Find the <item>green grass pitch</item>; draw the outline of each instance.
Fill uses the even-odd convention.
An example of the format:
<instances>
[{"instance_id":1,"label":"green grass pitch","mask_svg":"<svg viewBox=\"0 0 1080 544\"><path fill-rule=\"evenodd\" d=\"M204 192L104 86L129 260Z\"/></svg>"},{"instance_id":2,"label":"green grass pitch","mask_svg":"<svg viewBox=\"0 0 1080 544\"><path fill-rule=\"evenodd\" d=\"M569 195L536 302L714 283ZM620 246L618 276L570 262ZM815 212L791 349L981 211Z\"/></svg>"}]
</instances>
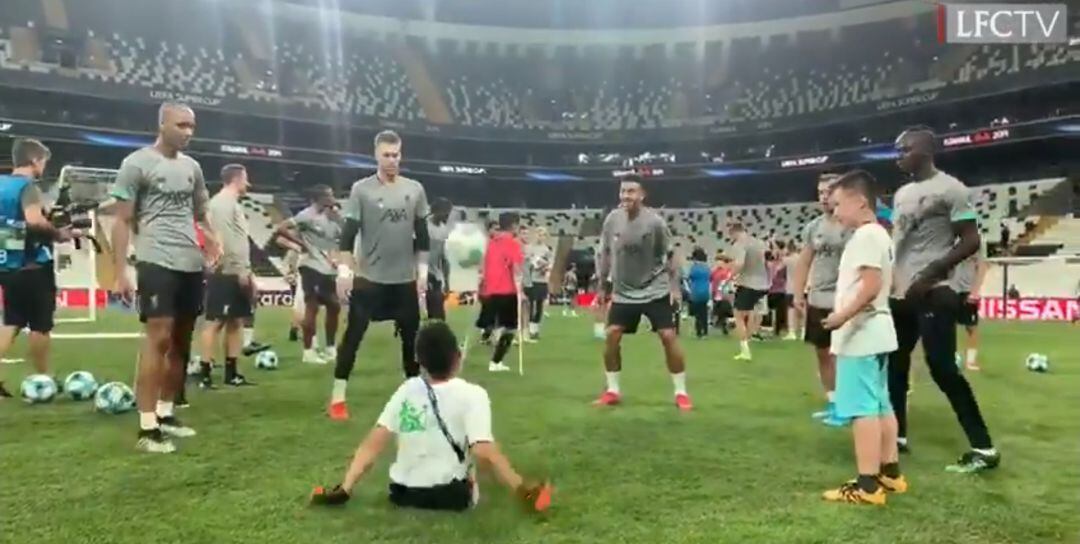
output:
<instances>
[{"instance_id":1,"label":"green grass pitch","mask_svg":"<svg viewBox=\"0 0 1080 544\"><path fill-rule=\"evenodd\" d=\"M811 351L799 342L755 343L753 363L734 362L735 341L717 336L701 342L684 335L694 412L682 415L674 408L659 346L651 334L629 338L624 347L623 406L610 410L589 406L602 387L600 349L587 318L551 317L539 344L526 346L526 374L487 374L487 347L473 350L463 375L490 391L496 436L521 473L551 476L558 487L554 509L543 520L522 514L490 477L482 480L482 505L467 515L398 511L385 500L390 451L357 488L353 501L342 510L313 510L304 503L312 485L337 482L356 445L400 380L398 347L387 324L370 328L349 389L352 421L334 424L323 415L333 369L300 364L298 345L286 342L286 311L266 308L259 313L259 337L274 344L283 361L279 371L257 371L245 360L243 370L259 387L188 393L193 406L180 414L200 435L179 442L174 455L145 455L134 451L136 416L93 414L90 404L61 399L50 405L29 406L17 401L0 404L0 543L352 543L356 542L479 543L711 543L786 542L993 543L1078 542L1080 494L1080 366L1076 361L1077 329L1065 324L985 323L981 373L968 373L1004 461L997 471L980 476L946 474L943 470L966 446L958 423L921 362L916 364L910 417L913 454L901 459L913 489L881 509L823 503L820 492L854 474L850 430L825 428L808 417L821 406ZM136 342L129 340L56 340L54 354L57 375L88 369L100 380L132 380ZM108 314L93 325L62 325L60 332L137 330L134 316ZM1033 350L1050 355L1052 372L1041 376L1023 369L1024 356ZM30 370L26 364L0 366L12 391ZM461 336L470 315L460 310L450 318ZM22 341L11 356L22 356Z\"/></svg>"}]
</instances>

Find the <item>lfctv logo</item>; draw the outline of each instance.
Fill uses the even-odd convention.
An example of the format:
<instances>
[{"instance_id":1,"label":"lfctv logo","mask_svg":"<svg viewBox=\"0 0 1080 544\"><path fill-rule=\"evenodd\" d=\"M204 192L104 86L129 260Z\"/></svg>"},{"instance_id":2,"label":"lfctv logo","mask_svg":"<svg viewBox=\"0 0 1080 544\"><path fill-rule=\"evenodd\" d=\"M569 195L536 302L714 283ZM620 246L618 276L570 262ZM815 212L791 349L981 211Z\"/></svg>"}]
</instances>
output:
<instances>
[{"instance_id":1,"label":"lfctv logo","mask_svg":"<svg viewBox=\"0 0 1080 544\"><path fill-rule=\"evenodd\" d=\"M938 42L943 43L992 44L1042 43L1064 43L1068 41L1068 20L1066 4L1037 4L939 3L937 7L937 20Z\"/></svg>"}]
</instances>

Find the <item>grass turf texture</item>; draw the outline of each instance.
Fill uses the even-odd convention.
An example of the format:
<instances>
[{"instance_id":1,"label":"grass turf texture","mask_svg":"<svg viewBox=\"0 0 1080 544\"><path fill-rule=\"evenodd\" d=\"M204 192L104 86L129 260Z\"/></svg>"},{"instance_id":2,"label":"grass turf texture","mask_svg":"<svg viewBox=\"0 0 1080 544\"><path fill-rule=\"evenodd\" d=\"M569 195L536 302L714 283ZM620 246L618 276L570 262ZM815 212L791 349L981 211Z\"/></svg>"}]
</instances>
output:
<instances>
[{"instance_id":1,"label":"grass turf texture","mask_svg":"<svg viewBox=\"0 0 1080 544\"><path fill-rule=\"evenodd\" d=\"M487 373L488 347L472 351L463 377L486 386L492 398L495 433L519 471L552 477L558 487L554 509L544 520L524 516L491 479L482 480L482 506L468 515L399 511L386 501L387 468L393 452L384 454L344 509L316 510L305 505L313 485L336 483L358 442L400 380L398 347L388 324L371 327L349 389L351 422L331 423L324 415L332 368L299 364L299 346L286 341L286 311L266 308L259 315L259 338L273 343L283 362L278 372L260 372L246 359L241 368L259 387L205 392L189 388L193 407L179 413L200 435L179 441L176 455L149 455L134 451L136 415L109 416L92 413L90 404L61 399L43 407L0 401L0 542L217 543L238 542L639 542L643 543L724 542L866 542L868 534L892 543L1076 542L1080 474L1079 370L1075 362L1076 329L1064 324L984 323L981 373L969 373L1005 462L997 471L980 476L946 474L942 469L966 448L960 427L922 364L917 362L911 411L913 455L901 458L913 490L880 509L824 503L819 492L854 475L850 429L826 429L808 416L821 407L811 351L798 341L755 343L753 363L735 362L736 342L718 337L703 341L684 337L695 412L681 415L674 407L660 349L652 334L628 338L624 347L623 406L600 410L589 405L601 389L600 347L586 318L550 318L540 344L526 346L526 375ZM129 340L58 340L53 351L57 376L88 369L99 379L131 382L136 342ZM62 325L61 332L132 331L138 325L131 315L105 314L96 325ZM1031 350L1049 354L1052 370L1046 376L1025 371L1022 361ZM30 369L25 365L0 367L13 391ZM450 317L460 336L472 314L461 310Z\"/></svg>"}]
</instances>

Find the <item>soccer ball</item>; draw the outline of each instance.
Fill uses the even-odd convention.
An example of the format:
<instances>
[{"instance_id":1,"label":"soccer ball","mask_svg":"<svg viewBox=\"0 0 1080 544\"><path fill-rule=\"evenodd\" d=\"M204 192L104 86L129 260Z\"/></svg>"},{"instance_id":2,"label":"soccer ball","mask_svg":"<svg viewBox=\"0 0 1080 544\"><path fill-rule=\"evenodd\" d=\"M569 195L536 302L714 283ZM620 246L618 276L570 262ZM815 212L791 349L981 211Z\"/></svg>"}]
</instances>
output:
<instances>
[{"instance_id":1,"label":"soccer ball","mask_svg":"<svg viewBox=\"0 0 1080 544\"><path fill-rule=\"evenodd\" d=\"M487 235L479 226L469 223L458 223L450 233L446 241L446 254L448 259L456 264L461 268L478 268L482 261L487 242Z\"/></svg>"},{"instance_id":2,"label":"soccer ball","mask_svg":"<svg viewBox=\"0 0 1080 544\"><path fill-rule=\"evenodd\" d=\"M57 383L49 376L41 374L28 376L22 383L21 388L22 397L29 403L46 403L52 401L58 391Z\"/></svg>"},{"instance_id":3,"label":"soccer ball","mask_svg":"<svg viewBox=\"0 0 1080 544\"><path fill-rule=\"evenodd\" d=\"M278 368L279 360L277 354L271 350L266 350L256 354L255 367L264 370L274 370Z\"/></svg>"},{"instance_id":4,"label":"soccer ball","mask_svg":"<svg viewBox=\"0 0 1080 544\"><path fill-rule=\"evenodd\" d=\"M97 383L93 375L85 371L77 371L68 375L64 382L64 391L74 400L78 401L90 399L97 388Z\"/></svg>"},{"instance_id":5,"label":"soccer ball","mask_svg":"<svg viewBox=\"0 0 1080 544\"><path fill-rule=\"evenodd\" d=\"M1032 353L1027 356L1025 363L1025 367L1030 371L1042 373L1049 371L1049 361L1047 355L1036 353Z\"/></svg>"},{"instance_id":6,"label":"soccer ball","mask_svg":"<svg viewBox=\"0 0 1080 544\"><path fill-rule=\"evenodd\" d=\"M135 394L126 384L119 382L110 382L100 387L97 391L94 397L94 407L98 411L110 414L119 414L132 410L135 406Z\"/></svg>"}]
</instances>

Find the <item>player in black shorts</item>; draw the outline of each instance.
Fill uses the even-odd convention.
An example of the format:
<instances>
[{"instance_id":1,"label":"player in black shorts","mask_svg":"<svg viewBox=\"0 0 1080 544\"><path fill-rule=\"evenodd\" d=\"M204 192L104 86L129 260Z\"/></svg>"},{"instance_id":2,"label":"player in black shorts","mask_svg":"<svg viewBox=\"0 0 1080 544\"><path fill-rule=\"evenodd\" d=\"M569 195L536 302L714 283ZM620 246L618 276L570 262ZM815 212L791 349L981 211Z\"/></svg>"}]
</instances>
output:
<instances>
[{"instance_id":1,"label":"player in black shorts","mask_svg":"<svg viewBox=\"0 0 1080 544\"><path fill-rule=\"evenodd\" d=\"M736 360L750 361L752 357L749 345L749 338L756 334L761 322L761 315L757 308L758 302L766 296L768 287L768 272L766 266L766 245L746 231L745 227L740 222L731 222L728 226L728 233L733 240L732 251L732 270L736 289L734 295L734 308L736 331L740 341L740 352L735 356Z\"/></svg>"},{"instance_id":2,"label":"player in black shorts","mask_svg":"<svg viewBox=\"0 0 1080 544\"><path fill-rule=\"evenodd\" d=\"M254 385L237 371L237 359L241 351L243 322L254 314L255 291L251 266L248 224L239 200L246 194L250 186L246 169L239 164L229 164L222 169L221 176L223 187L208 203L208 220L221 241L223 253L218 265L210 271L206 283L206 310L205 323L202 333L202 354L200 366L200 386L205 389L213 388L212 373L214 352L221 332L225 332L224 352L225 360L224 383L229 386Z\"/></svg>"},{"instance_id":3,"label":"player in black shorts","mask_svg":"<svg viewBox=\"0 0 1080 544\"><path fill-rule=\"evenodd\" d=\"M450 220L453 207L451 201L445 198L439 198L432 203L430 216L427 220L427 225L430 243L428 285L425 302L428 319L446 320L445 302L449 271L449 262L446 255L446 241L454 225Z\"/></svg>"},{"instance_id":4,"label":"player in black shorts","mask_svg":"<svg viewBox=\"0 0 1080 544\"><path fill-rule=\"evenodd\" d=\"M0 331L0 358L6 355L19 332L24 328L29 329L29 356L38 374L50 374L48 357L54 318L56 295L56 283L51 247L53 241L65 241L82 234L70 228L57 229L46 219L41 192L34 182L43 174L51 154L48 148L36 140L16 139L12 148L13 172L9 175L0 176L0 236L3 242L0 248L3 258L0 262L0 286L3 290L3 327ZM0 376L0 400L13 396L5 388Z\"/></svg>"},{"instance_id":5,"label":"player in black shorts","mask_svg":"<svg viewBox=\"0 0 1080 544\"><path fill-rule=\"evenodd\" d=\"M402 143L401 138L393 131L384 131L375 136L375 154L378 164L376 173L353 184L344 210L345 222L340 241L338 260L339 264L337 283L340 296L349 293L348 313L346 329L336 361L328 415L335 420L349 419L345 401L348 381L356 361L357 351L371 321L394 321L400 332L402 368L407 377L416 376L420 371L415 355L415 337L420 325L420 301L425 297L428 284L430 239L426 221L429 212L425 189L419 182L399 175ZM358 235L361 245L356 266L352 253Z\"/></svg>"},{"instance_id":6,"label":"player in black shorts","mask_svg":"<svg viewBox=\"0 0 1080 544\"><path fill-rule=\"evenodd\" d=\"M624 334L636 334L642 315L648 318L664 349L666 363L674 385L674 403L680 411L692 410L692 402L686 390L685 357L675 332L673 306L681 297L681 290L672 287L676 273L672 261L667 257L670 244L670 234L662 215L642 204L646 194L639 177L629 176L620 183L620 207L607 216L602 229L598 276L604 278L610 275L612 280L612 302L609 312L604 354L606 389L594 404L600 406L609 406L621 403L619 378L622 367L621 341Z\"/></svg>"},{"instance_id":7,"label":"player in black shorts","mask_svg":"<svg viewBox=\"0 0 1080 544\"><path fill-rule=\"evenodd\" d=\"M195 113L185 105L166 103L159 110L159 135L154 145L135 151L123 161L111 193L117 199L112 237L117 291L126 301L134 298L135 290L128 273L127 254L131 231L138 228L135 249L140 319L145 325L145 334L136 379L136 398L140 428L137 448L146 452L169 453L176 449L169 437L191 437L196 432L179 421L174 414L174 400L183 383L196 319L202 312L204 266L215 266L221 255L221 247L207 220L207 190L201 167L195 160L181 152L189 143L195 128ZM200 249L196 233L197 222L205 236L204 248Z\"/></svg>"}]
</instances>

